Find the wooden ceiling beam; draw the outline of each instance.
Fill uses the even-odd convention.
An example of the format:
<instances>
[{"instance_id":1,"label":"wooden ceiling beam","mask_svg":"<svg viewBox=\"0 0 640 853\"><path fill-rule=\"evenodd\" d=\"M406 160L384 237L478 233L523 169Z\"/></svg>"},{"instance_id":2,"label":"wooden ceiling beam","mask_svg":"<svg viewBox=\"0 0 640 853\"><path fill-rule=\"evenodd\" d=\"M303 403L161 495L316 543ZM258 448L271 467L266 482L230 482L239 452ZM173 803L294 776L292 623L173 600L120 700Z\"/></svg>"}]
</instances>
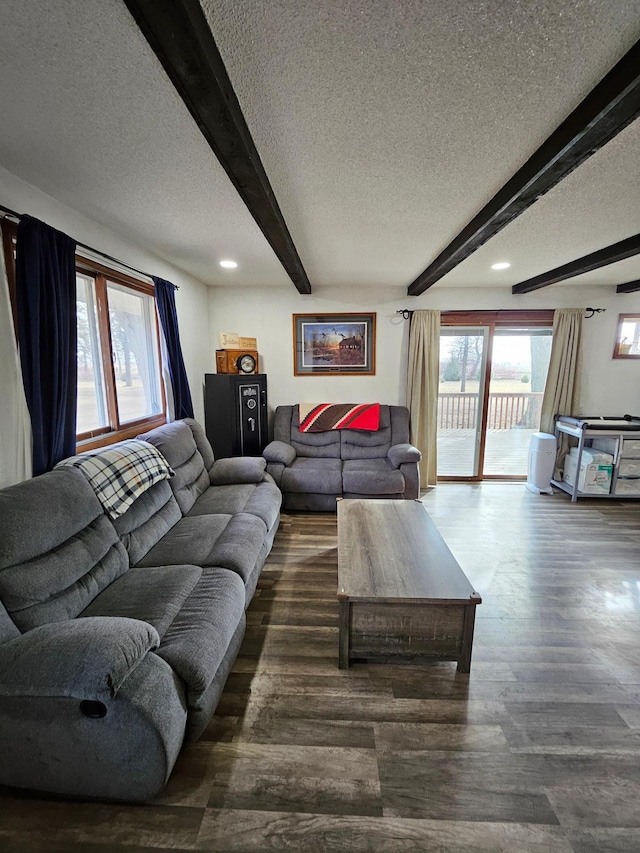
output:
<instances>
[{"instance_id":1,"label":"wooden ceiling beam","mask_svg":"<svg viewBox=\"0 0 640 853\"><path fill-rule=\"evenodd\" d=\"M637 280L628 282L617 285L616 293L631 293L640 291L640 280Z\"/></svg>"},{"instance_id":2,"label":"wooden ceiling beam","mask_svg":"<svg viewBox=\"0 0 640 853\"><path fill-rule=\"evenodd\" d=\"M608 73L513 176L420 275L409 286L407 295L418 296L433 285L508 224L640 115L640 40L628 52Z\"/></svg>"},{"instance_id":3,"label":"wooden ceiling beam","mask_svg":"<svg viewBox=\"0 0 640 853\"><path fill-rule=\"evenodd\" d=\"M123 0L243 201L299 292L303 294L311 294L311 286L250 133L207 20L198 0Z\"/></svg>"},{"instance_id":4,"label":"wooden ceiling beam","mask_svg":"<svg viewBox=\"0 0 640 853\"><path fill-rule=\"evenodd\" d=\"M640 233L631 237L574 260L566 264L519 283L512 287L512 294L522 294L531 292L567 279L575 277L636 255L640 254Z\"/></svg>"}]
</instances>

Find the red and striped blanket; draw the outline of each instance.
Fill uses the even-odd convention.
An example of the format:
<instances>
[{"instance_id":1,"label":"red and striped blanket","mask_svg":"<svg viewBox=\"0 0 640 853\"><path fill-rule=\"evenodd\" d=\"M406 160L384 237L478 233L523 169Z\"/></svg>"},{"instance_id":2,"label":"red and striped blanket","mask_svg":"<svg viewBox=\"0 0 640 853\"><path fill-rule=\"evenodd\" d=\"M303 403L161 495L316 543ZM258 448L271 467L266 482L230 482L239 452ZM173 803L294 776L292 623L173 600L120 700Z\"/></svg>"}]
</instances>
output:
<instances>
[{"instance_id":1,"label":"red and striped blanket","mask_svg":"<svg viewBox=\"0 0 640 853\"><path fill-rule=\"evenodd\" d=\"M299 404L299 428L301 432L318 432L341 429L353 429L374 431L379 429L380 413L380 403L360 404L337 404L323 403L321 404Z\"/></svg>"}]
</instances>

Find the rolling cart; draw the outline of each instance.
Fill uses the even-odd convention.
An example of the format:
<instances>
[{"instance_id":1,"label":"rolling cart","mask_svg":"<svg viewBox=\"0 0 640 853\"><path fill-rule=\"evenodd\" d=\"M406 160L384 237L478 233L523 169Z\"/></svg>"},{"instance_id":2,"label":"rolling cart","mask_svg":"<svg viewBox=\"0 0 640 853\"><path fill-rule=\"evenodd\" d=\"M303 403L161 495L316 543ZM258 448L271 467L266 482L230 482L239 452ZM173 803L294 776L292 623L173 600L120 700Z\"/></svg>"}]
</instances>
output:
<instances>
[{"instance_id":1,"label":"rolling cart","mask_svg":"<svg viewBox=\"0 0 640 853\"><path fill-rule=\"evenodd\" d=\"M561 415L556 417L555 434L557 441L563 433L577 439L577 469L579 473L584 447L594 447L613 456L613 472L609 494L603 493L582 492L578 489L579 479L577 475L573 485L557 479L551 479L552 485L571 495L572 503L581 497L592 497L625 499L640 498L640 417L629 415L618 417L588 416L573 417Z\"/></svg>"}]
</instances>

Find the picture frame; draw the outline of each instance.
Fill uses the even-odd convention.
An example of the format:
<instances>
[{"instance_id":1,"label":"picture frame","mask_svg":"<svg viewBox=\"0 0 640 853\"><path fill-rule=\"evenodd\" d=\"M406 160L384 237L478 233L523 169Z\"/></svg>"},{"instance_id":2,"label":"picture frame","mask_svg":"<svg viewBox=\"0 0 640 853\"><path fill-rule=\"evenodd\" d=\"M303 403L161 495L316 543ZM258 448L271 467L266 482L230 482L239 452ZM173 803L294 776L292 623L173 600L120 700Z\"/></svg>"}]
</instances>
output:
<instances>
[{"instance_id":1,"label":"picture frame","mask_svg":"<svg viewBox=\"0 0 640 853\"><path fill-rule=\"evenodd\" d=\"M375 375L375 347L376 313L336 313L334 314L293 314L293 327L294 375Z\"/></svg>"}]
</instances>

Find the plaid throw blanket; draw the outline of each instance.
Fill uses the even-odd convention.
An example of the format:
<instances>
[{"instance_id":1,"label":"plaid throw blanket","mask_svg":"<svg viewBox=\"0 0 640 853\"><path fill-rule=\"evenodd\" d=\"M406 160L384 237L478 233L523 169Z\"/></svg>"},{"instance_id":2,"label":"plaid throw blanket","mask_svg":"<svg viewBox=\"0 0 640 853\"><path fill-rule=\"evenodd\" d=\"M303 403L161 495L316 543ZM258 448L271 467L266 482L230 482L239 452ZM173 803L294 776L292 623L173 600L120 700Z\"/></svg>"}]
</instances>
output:
<instances>
[{"instance_id":1,"label":"plaid throw blanket","mask_svg":"<svg viewBox=\"0 0 640 853\"><path fill-rule=\"evenodd\" d=\"M78 468L87 479L108 515L114 519L123 514L136 498L156 483L175 474L162 454L152 445L144 441L134 439L124 441L111 446L83 453L60 462L55 467L68 466Z\"/></svg>"},{"instance_id":2,"label":"plaid throw blanket","mask_svg":"<svg viewBox=\"0 0 640 853\"><path fill-rule=\"evenodd\" d=\"M374 431L379 429L380 411L380 404L376 403L368 404L301 404L299 406L299 428L301 432L318 432L343 429L353 429Z\"/></svg>"}]
</instances>

